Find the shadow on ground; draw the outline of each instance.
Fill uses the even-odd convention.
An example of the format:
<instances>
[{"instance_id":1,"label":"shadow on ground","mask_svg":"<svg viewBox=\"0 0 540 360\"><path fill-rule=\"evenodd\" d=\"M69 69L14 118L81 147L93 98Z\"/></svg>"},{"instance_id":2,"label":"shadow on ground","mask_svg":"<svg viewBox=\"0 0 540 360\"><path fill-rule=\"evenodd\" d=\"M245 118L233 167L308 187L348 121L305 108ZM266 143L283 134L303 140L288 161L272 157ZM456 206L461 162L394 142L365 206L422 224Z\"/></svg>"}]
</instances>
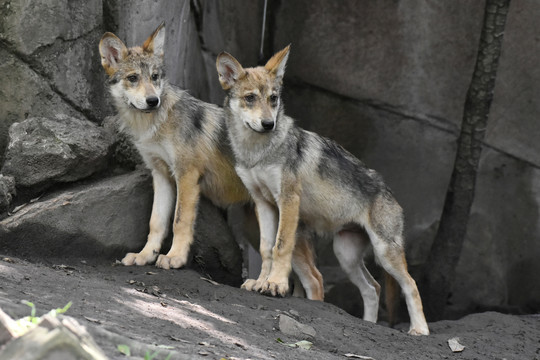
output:
<instances>
[{"instance_id":1,"label":"shadow on ground","mask_svg":"<svg viewBox=\"0 0 540 360\"><path fill-rule=\"evenodd\" d=\"M411 337L404 331L365 322L330 304L295 298L272 298L210 281L192 270L161 270L152 266L136 267L115 266L111 262L99 262L94 259L74 259L29 261L0 254L0 307L14 319L29 315L30 309L20 301L25 300L35 303L39 315L72 301L73 305L66 314L85 326L97 343L111 359L127 359L116 347L123 343L130 347L133 358L143 358L146 351L160 350L156 360L163 359L172 352L171 359L346 359L345 354L353 354L380 360L406 359L540 359L540 315L521 316L505 315L493 312L471 315L457 321L443 321L429 324L433 334L428 337ZM279 318L284 315L315 329L315 336L301 334L294 336L286 335L279 328ZM290 347L278 342L294 343L304 338L314 344L310 350ZM452 353L447 340L458 336L465 349L460 353Z\"/></svg>"}]
</instances>

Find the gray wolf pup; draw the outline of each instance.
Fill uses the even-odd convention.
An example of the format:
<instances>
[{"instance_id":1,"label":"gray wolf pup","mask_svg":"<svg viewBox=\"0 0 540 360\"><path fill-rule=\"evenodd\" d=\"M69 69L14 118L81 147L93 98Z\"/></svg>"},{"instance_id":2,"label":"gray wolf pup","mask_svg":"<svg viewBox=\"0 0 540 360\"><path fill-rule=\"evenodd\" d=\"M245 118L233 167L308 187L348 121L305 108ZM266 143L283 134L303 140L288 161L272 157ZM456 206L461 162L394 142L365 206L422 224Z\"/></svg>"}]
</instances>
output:
<instances>
[{"instance_id":1,"label":"gray wolf pup","mask_svg":"<svg viewBox=\"0 0 540 360\"><path fill-rule=\"evenodd\" d=\"M361 292L364 302L364 319L373 322L377 320L380 287L364 266L363 255L371 242L377 260L399 284L405 296L411 323L409 334L428 335L429 331L423 312L421 300L415 282L408 273L404 250L402 209L378 173L368 168L359 160L333 141L295 126L293 119L285 115L280 95L289 46L271 57L264 67L245 68L229 53L221 53L216 60L220 83L227 94L225 102L228 132L236 162L235 168L254 200L261 234L260 252L263 259L262 272L257 280L247 280L242 287L277 295L288 291L288 277L291 270L291 258L298 226L333 236L333 248L342 268Z\"/></svg>"},{"instance_id":2,"label":"gray wolf pup","mask_svg":"<svg viewBox=\"0 0 540 360\"><path fill-rule=\"evenodd\" d=\"M108 76L108 85L119 116L121 130L130 135L146 165L152 171L154 196L147 243L139 253L128 253L122 260L123 265L143 265L155 262L157 266L165 269L182 267L187 263L190 247L192 243L198 203L201 193L217 206L225 208L233 204L244 204L250 201L249 195L235 171L225 129L223 110L217 106L203 102L170 85L165 76L163 61L165 38L165 27L162 23L140 47L127 48L121 40L112 33L104 33L99 45L102 65ZM321 276L314 264L314 258L308 239L302 239L293 257L299 265L297 273L310 299L322 300L324 295ZM161 245L169 230L173 208L175 208L173 219L173 240L171 248L166 255L160 254Z\"/></svg>"}]
</instances>

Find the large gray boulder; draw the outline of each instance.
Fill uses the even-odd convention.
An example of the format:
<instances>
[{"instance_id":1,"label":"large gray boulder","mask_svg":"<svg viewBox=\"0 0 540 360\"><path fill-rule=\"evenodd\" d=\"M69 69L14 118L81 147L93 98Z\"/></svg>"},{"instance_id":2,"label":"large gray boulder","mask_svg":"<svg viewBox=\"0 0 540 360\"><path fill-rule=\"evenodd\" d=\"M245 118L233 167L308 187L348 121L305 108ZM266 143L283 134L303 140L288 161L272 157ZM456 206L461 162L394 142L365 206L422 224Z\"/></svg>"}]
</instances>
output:
<instances>
[{"instance_id":1,"label":"large gray boulder","mask_svg":"<svg viewBox=\"0 0 540 360\"><path fill-rule=\"evenodd\" d=\"M55 118L31 118L20 123L14 123L10 129L10 140L1 173L15 177L17 187L32 188L30 187L44 188L54 183L63 182L70 182L83 179L107 167L108 158L113 140L109 133L91 122L63 115Z\"/></svg>"},{"instance_id":2,"label":"large gray boulder","mask_svg":"<svg viewBox=\"0 0 540 360\"><path fill-rule=\"evenodd\" d=\"M102 125L105 130L113 137L112 159L115 164L127 169L134 170L139 165L143 165L143 161L130 136L124 132L120 131L120 125L118 116L108 116L103 120Z\"/></svg>"},{"instance_id":3,"label":"large gray boulder","mask_svg":"<svg viewBox=\"0 0 540 360\"><path fill-rule=\"evenodd\" d=\"M103 116L105 107L104 74L102 77L98 45L99 39L103 31L103 6L101 0L80 1L56 0L41 2L22 0L4 3L0 8L0 39L3 45L0 51L0 71L2 78L0 85L0 160L7 142L7 129L12 123L36 116L49 117L59 113L88 118L97 123Z\"/></svg>"},{"instance_id":4,"label":"large gray boulder","mask_svg":"<svg viewBox=\"0 0 540 360\"><path fill-rule=\"evenodd\" d=\"M1 252L12 251L23 256L40 256L47 257L54 256L94 256L120 249L134 249L146 238L152 200L151 177L147 171L139 171L84 185L79 185L69 190L52 194L36 202L26 205L12 215L0 221Z\"/></svg>"},{"instance_id":5,"label":"large gray boulder","mask_svg":"<svg viewBox=\"0 0 540 360\"><path fill-rule=\"evenodd\" d=\"M21 0L5 3L1 15L1 24L0 38L15 45L20 52L26 55L33 53L39 48L53 43L60 38L64 40L75 40L101 25L102 8L101 1L97 0L88 1L82 0L51 0L44 2L37 2L30 0Z\"/></svg>"},{"instance_id":6,"label":"large gray boulder","mask_svg":"<svg viewBox=\"0 0 540 360\"><path fill-rule=\"evenodd\" d=\"M0 83L0 115L0 162L3 158L3 154L8 142L8 131L11 124L15 122L19 122L33 116L52 117L56 114L60 113L72 116L77 116L78 112L63 100L61 96L52 89L50 84L38 73L29 65L0 47L0 72L2 75L2 80Z\"/></svg>"},{"instance_id":7,"label":"large gray boulder","mask_svg":"<svg viewBox=\"0 0 540 360\"><path fill-rule=\"evenodd\" d=\"M51 194L39 201L26 205L12 215L0 221L0 253L15 253L20 256L31 257L105 257L121 259L127 251L140 251L146 242L147 238L153 197L151 176L147 170L138 170L130 173L113 177L87 184L82 184L65 191ZM241 280L241 254L222 212L205 199L201 199L195 230L195 240L191 250L192 265L215 280L237 286ZM166 241L162 249L162 253L167 253L170 242Z\"/></svg>"}]
</instances>

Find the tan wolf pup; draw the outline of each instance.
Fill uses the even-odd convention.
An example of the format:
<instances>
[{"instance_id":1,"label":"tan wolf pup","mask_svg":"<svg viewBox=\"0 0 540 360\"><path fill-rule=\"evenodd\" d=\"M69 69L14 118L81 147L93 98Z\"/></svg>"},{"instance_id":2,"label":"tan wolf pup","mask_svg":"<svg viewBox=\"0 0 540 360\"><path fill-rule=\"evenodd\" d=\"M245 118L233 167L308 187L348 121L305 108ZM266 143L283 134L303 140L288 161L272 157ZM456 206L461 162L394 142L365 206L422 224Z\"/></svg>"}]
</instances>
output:
<instances>
[{"instance_id":1,"label":"tan wolf pup","mask_svg":"<svg viewBox=\"0 0 540 360\"><path fill-rule=\"evenodd\" d=\"M276 295L287 292L292 253L298 225L333 237L333 248L342 268L361 292L364 302L364 319L373 322L377 320L380 287L364 266L363 256L371 241L377 260L390 275L397 280L405 296L411 323L409 333L415 335L428 335L429 331L423 312L421 300L415 282L407 271L404 249L402 209L378 173L368 168L359 160L333 141L295 126L293 119L285 115L281 98L282 81L289 52L289 46L271 57L264 67L245 68L229 53L221 53L216 60L220 83L227 93L225 101L228 132L235 158L237 172L249 191L255 203L261 235L262 270L258 279L246 281L243 286L248 289L266 292Z\"/></svg>"},{"instance_id":2,"label":"tan wolf pup","mask_svg":"<svg viewBox=\"0 0 540 360\"><path fill-rule=\"evenodd\" d=\"M249 195L235 171L224 125L224 111L217 106L203 102L191 96L186 92L170 85L165 77L163 59L164 55L165 27L162 23L140 47L127 48L121 40L112 33L104 33L99 45L102 65L107 73L110 92L119 115L121 130L130 135L146 165L152 171L154 196L147 243L139 253L129 253L121 260L124 265L146 265L157 260L156 265L165 269L182 267L187 263L190 247L192 243L198 203L201 193L219 207L226 208L232 204L250 202ZM314 257L308 239L302 239L295 251L296 272L310 299L322 300L324 296L322 277L314 264ZM173 243L167 255L159 255L162 242L168 233L175 197L176 201L173 225Z\"/></svg>"}]
</instances>

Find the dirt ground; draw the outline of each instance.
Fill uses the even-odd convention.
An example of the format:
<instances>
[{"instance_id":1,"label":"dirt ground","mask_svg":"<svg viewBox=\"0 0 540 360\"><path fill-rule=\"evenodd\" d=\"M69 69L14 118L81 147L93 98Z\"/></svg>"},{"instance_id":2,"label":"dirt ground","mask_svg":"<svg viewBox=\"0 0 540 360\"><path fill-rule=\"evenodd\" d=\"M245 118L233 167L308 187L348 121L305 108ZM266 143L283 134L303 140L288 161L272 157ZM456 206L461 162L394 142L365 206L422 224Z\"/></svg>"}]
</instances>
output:
<instances>
[{"instance_id":1,"label":"dirt ground","mask_svg":"<svg viewBox=\"0 0 540 360\"><path fill-rule=\"evenodd\" d=\"M35 303L39 315L52 309L62 307L69 301L74 302L67 314L86 327L97 343L111 359L127 359L116 349L119 344L129 345L133 358L143 358L146 352L160 351L155 360L164 359L171 353L170 359L337 359L355 358L380 360L403 359L540 359L540 315L515 316L491 312L471 315L457 321L443 321L430 324L432 335L425 337L414 337L406 334L407 324L402 324L395 329L365 322L330 304L295 298L274 298L211 282L192 270L161 270L153 266L135 267L114 266L114 259L99 263L96 259L26 260L0 253L0 308L16 319L30 314L30 308L20 302L26 300ZM305 338L314 345L308 350L290 347L277 340L290 344L303 338L284 335L279 329L280 315L286 315L315 329L315 336ZM465 348L461 353L453 353L448 345L448 340L456 337Z\"/></svg>"}]
</instances>

